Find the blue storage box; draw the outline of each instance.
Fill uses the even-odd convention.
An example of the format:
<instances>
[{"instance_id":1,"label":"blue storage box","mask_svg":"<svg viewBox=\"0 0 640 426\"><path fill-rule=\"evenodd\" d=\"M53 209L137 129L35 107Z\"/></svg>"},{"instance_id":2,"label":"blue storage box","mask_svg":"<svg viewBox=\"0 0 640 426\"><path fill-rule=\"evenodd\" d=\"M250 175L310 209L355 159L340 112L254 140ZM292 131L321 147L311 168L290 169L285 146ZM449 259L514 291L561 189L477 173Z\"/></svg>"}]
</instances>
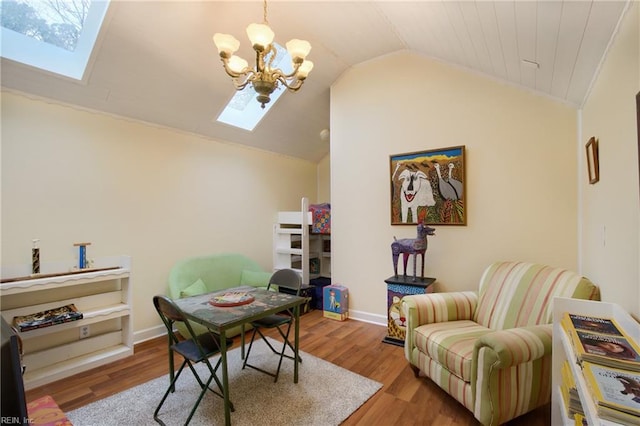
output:
<instances>
[{"instance_id":1,"label":"blue storage box","mask_svg":"<svg viewBox=\"0 0 640 426\"><path fill-rule=\"evenodd\" d=\"M331 278L327 277L319 277L310 280L310 285L312 286L311 303L312 308L314 309L323 310L323 288L331 284Z\"/></svg>"}]
</instances>

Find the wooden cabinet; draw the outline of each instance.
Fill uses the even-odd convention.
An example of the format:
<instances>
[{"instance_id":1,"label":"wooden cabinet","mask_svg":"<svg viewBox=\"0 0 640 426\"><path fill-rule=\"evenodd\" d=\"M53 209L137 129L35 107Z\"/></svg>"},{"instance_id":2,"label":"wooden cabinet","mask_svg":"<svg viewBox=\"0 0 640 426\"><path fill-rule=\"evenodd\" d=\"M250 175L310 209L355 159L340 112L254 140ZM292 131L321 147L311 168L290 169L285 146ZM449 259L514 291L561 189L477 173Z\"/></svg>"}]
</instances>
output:
<instances>
[{"instance_id":1,"label":"wooden cabinet","mask_svg":"<svg viewBox=\"0 0 640 426\"><path fill-rule=\"evenodd\" d=\"M10 325L15 316L27 315L73 303L83 314L83 319L18 333L24 344L25 387L29 389L126 357L133 354L133 341L130 269L131 259L127 256L112 258L114 269L83 272L43 278L28 279L0 284L1 314Z\"/></svg>"},{"instance_id":2,"label":"wooden cabinet","mask_svg":"<svg viewBox=\"0 0 640 426\"><path fill-rule=\"evenodd\" d=\"M553 327L553 353L552 376L552 425L574 425L574 419L567 417L563 399L560 388L562 381L562 366L565 360L569 361L570 369L574 379L587 422L590 426L607 425L615 425L618 424L598 417L594 400L582 373L582 369L578 363L568 336L561 325L562 316L566 312L580 315L609 318L613 318L624 330L630 337L637 341L640 337L640 325L626 312L618 305L611 303L565 298L554 298Z\"/></svg>"}]
</instances>

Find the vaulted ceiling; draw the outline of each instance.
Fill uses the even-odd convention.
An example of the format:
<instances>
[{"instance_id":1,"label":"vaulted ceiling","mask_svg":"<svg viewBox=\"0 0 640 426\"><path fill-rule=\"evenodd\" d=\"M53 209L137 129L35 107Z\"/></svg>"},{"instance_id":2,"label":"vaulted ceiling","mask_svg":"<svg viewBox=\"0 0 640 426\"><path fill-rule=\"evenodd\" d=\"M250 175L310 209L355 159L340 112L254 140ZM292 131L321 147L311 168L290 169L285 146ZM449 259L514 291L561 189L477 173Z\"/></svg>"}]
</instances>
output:
<instances>
[{"instance_id":1,"label":"vaulted ceiling","mask_svg":"<svg viewBox=\"0 0 640 426\"><path fill-rule=\"evenodd\" d=\"M253 58L244 30L249 23L262 22L263 2L245 1L112 1L89 67L82 83L2 59L1 81L3 88L198 134L214 139L247 145L312 161L319 161L329 150L329 143L320 137L320 131L329 128L329 98L331 85L348 68L361 62L400 50L407 50L480 73L578 107L582 104L629 1L501 1L269 1L268 20L280 45L292 38L306 39L313 45L309 57L315 66L301 91L284 95L252 133L215 122L216 118L234 93L230 79L223 70L211 37L216 32L230 33L241 41L240 57Z\"/></svg>"}]
</instances>

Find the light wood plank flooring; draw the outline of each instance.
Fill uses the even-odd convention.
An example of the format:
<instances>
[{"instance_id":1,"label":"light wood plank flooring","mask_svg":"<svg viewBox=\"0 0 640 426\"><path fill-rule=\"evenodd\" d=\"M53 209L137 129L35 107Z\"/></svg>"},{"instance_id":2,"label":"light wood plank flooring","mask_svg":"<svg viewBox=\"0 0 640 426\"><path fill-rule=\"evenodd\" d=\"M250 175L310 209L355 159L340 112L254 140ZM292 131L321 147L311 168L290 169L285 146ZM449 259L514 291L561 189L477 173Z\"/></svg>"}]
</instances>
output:
<instances>
[{"instance_id":1,"label":"light wood plank flooring","mask_svg":"<svg viewBox=\"0 0 640 426\"><path fill-rule=\"evenodd\" d=\"M425 377L415 378L404 356L403 347L382 343L387 328L355 320L340 322L324 318L321 311L312 311L301 317L300 340L301 350L384 384L383 388L346 420L343 425L373 426L408 425L479 425L469 411ZM134 356L26 392L28 401L47 394L52 395L63 411L69 411L168 373L168 358L165 338L158 338L135 345ZM512 426L541 426L550 424L550 407L546 406L508 423ZM239 345L239 338L235 338L234 346ZM176 356L176 364L181 361Z\"/></svg>"}]
</instances>

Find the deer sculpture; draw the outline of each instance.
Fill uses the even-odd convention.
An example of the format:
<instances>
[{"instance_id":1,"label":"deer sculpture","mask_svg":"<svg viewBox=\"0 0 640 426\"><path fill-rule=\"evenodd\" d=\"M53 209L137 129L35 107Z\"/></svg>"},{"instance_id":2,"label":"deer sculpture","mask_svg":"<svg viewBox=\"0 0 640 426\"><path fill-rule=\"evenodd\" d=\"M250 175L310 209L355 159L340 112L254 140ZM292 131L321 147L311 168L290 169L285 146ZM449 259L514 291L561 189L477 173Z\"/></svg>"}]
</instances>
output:
<instances>
[{"instance_id":1,"label":"deer sculpture","mask_svg":"<svg viewBox=\"0 0 640 426\"><path fill-rule=\"evenodd\" d=\"M411 239L410 238L397 240L394 235L394 241L391 245L394 270L394 274L398 276L397 267L399 255L403 254L404 277L407 275L407 266L409 255L413 255L413 281L416 281L417 259L417 255L421 254L421 278L424 278L424 257L428 246L427 239L427 235L435 235L435 229L425 225L423 223L419 223L417 227L417 238Z\"/></svg>"}]
</instances>

